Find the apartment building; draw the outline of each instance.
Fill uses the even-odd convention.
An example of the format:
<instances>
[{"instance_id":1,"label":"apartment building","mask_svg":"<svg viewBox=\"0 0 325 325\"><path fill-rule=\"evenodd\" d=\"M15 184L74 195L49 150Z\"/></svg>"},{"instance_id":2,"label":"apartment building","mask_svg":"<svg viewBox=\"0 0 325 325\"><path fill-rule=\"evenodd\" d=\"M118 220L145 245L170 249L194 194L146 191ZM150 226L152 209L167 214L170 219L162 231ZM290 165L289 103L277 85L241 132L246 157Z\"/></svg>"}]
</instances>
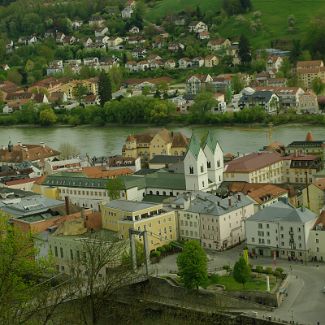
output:
<instances>
[{"instance_id":1,"label":"apartment building","mask_svg":"<svg viewBox=\"0 0 325 325\"><path fill-rule=\"evenodd\" d=\"M325 261L325 214L323 211L317 220L313 228L311 229L308 241L309 255L310 260L318 261L323 262Z\"/></svg>"},{"instance_id":2,"label":"apartment building","mask_svg":"<svg viewBox=\"0 0 325 325\"><path fill-rule=\"evenodd\" d=\"M129 229L133 229L142 231L147 230L148 232L148 242L150 251L177 239L178 238L177 234L178 232L177 228L176 215L174 211L167 211L162 204L119 200L115 200L103 205L101 211L102 215L102 222L103 228L117 232L120 238L124 239L129 238ZM136 238L141 242L142 238Z\"/></svg>"},{"instance_id":3,"label":"apartment building","mask_svg":"<svg viewBox=\"0 0 325 325\"><path fill-rule=\"evenodd\" d=\"M231 161L225 166L224 177L224 181L242 181L250 183L272 183L276 184L282 182L282 175L283 159L279 153L273 152L260 152L249 154Z\"/></svg>"},{"instance_id":4,"label":"apartment building","mask_svg":"<svg viewBox=\"0 0 325 325\"><path fill-rule=\"evenodd\" d=\"M277 202L259 211L246 220L245 229L246 227L247 247L251 253L262 256L274 256L282 258L297 258L301 260L307 260L309 255L308 248L308 243L310 232L313 227L317 218L316 214L302 206L303 207L296 208L291 205L285 199Z\"/></svg>"},{"instance_id":5,"label":"apartment building","mask_svg":"<svg viewBox=\"0 0 325 325\"><path fill-rule=\"evenodd\" d=\"M311 61L301 61L297 62L296 71L297 71L298 79L303 82L304 86L304 87L309 89L312 87L312 83L314 79L319 78L324 82L325 80L325 69L324 64L322 60L313 60Z\"/></svg>"}]
</instances>

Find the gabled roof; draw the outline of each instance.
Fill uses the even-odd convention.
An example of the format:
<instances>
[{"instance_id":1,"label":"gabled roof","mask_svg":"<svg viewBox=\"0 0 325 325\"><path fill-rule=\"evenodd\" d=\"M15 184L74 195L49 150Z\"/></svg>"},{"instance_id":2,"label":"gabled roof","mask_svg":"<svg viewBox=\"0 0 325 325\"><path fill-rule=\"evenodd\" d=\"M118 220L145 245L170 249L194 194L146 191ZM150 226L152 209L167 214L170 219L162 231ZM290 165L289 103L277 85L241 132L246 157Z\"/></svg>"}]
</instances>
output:
<instances>
[{"instance_id":1,"label":"gabled roof","mask_svg":"<svg viewBox=\"0 0 325 325\"><path fill-rule=\"evenodd\" d=\"M215 153L216 148L218 144L218 141L214 133L210 130L209 131L205 141L204 146L208 146L212 153Z\"/></svg>"},{"instance_id":2,"label":"gabled roof","mask_svg":"<svg viewBox=\"0 0 325 325\"><path fill-rule=\"evenodd\" d=\"M190 143L188 148L188 152L190 151L193 155L196 159L197 158L200 151L201 150L200 143L197 139L195 135L193 134L191 138Z\"/></svg>"}]
</instances>

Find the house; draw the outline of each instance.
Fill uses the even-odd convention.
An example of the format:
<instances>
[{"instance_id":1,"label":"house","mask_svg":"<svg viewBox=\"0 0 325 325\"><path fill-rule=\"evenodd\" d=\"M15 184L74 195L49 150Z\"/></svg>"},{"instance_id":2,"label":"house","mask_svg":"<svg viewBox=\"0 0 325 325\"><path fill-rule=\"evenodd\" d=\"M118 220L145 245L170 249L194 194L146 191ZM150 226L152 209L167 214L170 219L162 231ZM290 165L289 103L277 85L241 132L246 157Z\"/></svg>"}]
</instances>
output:
<instances>
[{"instance_id":1,"label":"house","mask_svg":"<svg viewBox=\"0 0 325 325\"><path fill-rule=\"evenodd\" d=\"M210 35L208 31L203 31L198 33L198 38L201 40L206 40L210 38Z\"/></svg>"},{"instance_id":2,"label":"house","mask_svg":"<svg viewBox=\"0 0 325 325\"><path fill-rule=\"evenodd\" d=\"M83 43L84 47L87 48L91 47L92 46L94 42L93 41L89 36Z\"/></svg>"},{"instance_id":3,"label":"house","mask_svg":"<svg viewBox=\"0 0 325 325\"><path fill-rule=\"evenodd\" d=\"M186 92L191 95L194 96L198 94L198 93L206 88L207 84L210 84L213 80L213 78L209 75L198 74L191 76L186 82Z\"/></svg>"},{"instance_id":4,"label":"house","mask_svg":"<svg viewBox=\"0 0 325 325\"><path fill-rule=\"evenodd\" d=\"M53 60L49 65L46 71L47 71L47 76L49 76L55 74L64 72L64 69L63 60Z\"/></svg>"},{"instance_id":5,"label":"house","mask_svg":"<svg viewBox=\"0 0 325 325\"><path fill-rule=\"evenodd\" d=\"M279 98L276 94L271 91L257 91L252 94L247 95L243 95L240 99L238 104L241 109L248 108L262 107L267 113L272 114L273 114L277 112L279 107Z\"/></svg>"},{"instance_id":6,"label":"house","mask_svg":"<svg viewBox=\"0 0 325 325\"><path fill-rule=\"evenodd\" d=\"M99 27L101 28L97 28L95 31L95 37L102 37L106 35L107 33L108 35L108 28L106 27Z\"/></svg>"},{"instance_id":7,"label":"house","mask_svg":"<svg viewBox=\"0 0 325 325\"><path fill-rule=\"evenodd\" d=\"M45 145L45 143L40 143L40 145L34 144L21 144L19 141L17 145L13 145L11 141L9 141L8 146L0 149L0 165L7 164L11 165L26 161L36 162L39 163L43 163L47 160L52 160L57 157L61 153Z\"/></svg>"},{"instance_id":8,"label":"house","mask_svg":"<svg viewBox=\"0 0 325 325\"><path fill-rule=\"evenodd\" d=\"M206 31L208 31L208 27L204 22L200 21L195 21L191 23L190 23L188 27L189 32L200 33Z\"/></svg>"},{"instance_id":9,"label":"house","mask_svg":"<svg viewBox=\"0 0 325 325\"><path fill-rule=\"evenodd\" d=\"M309 91L300 95L299 100L299 105L297 111L298 112L304 114L302 113L313 114L319 114L320 110L319 109L318 101L317 97L313 92Z\"/></svg>"},{"instance_id":10,"label":"house","mask_svg":"<svg viewBox=\"0 0 325 325\"><path fill-rule=\"evenodd\" d=\"M81 171L81 163L82 161L78 158L70 158L72 159L58 160L50 161L46 161L44 165L44 169L47 175L49 175L60 172L65 171Z\"/></svg>"},{"instance_id":11,"label":"house","mask_svg":"<svg viewBox=\"0 0 325 325\"><path fill-rule=\"evenodd\" d=\"M316 214L319 215L320 211L324 209L325 203L325 179L321 178L314 181L305 188L304 188L302 192L303 194L303 205L307 207Z\"/></svg>"},{"instance_id":12,"label":"house","mask_svg":"<svg viewBox=\"0 0 325 325\"><path fill-rule=\"evenodd\" d=\"M221 39L212 39L208 42L207 46L209 50L213 51L217 51L226 50L231 47L231 43L229 39L219 38Z\"/></svg>"},{"instance_id":13,"label":"house","mask_svg":"<svg viewBox=\"0 0 325 325\"><path fill-rule=\"evenodd\" d=\"M57 32L56 34L55 41L56 39L56 43L60 43L62 44L64 40L64 39L66 36L65 34L61 32Z\"/></svg>"},{"instance_id":14,"label":"house","mask_svg":"<svg viewBox=\"0 0 325 325\"><path fill-rule=\"evenodd\" d=\"M93 16L89 21L88 23L90 27L104 27L105 23L106 23L105 19L101 18L103 17L97 16Z\"/></svg>"},{"instance_id":15,"label":"house","mask_svg":"<svg viewBox=\"0 0 325 325\"><path fill-rule=\"evenodd\" d=\"M186 69L192 67L193 63L191 59L187 58L182 58L178 60L178 65L180 69Z\"/></svg>"},{"instance_id":16,"label":"house","mask_svg":"<svg viewBox=\"0 0 325 325\"><path fill-rule=\"evenodd\" d=\"M200 57L195 57L197 58L192 59L192 66L195 67L203 67L204 65L204 58Z\"/></svg>"},{"instance_id":17,"label":"house","mask_svg":"<svg viewBox=\"0 0 325 325\"><path fill-rule=\"evenodd\" d=\"M280 69L283 63L283 58L279 56L270 56L267 58L266 65L266 71L275 71L276 73L279 72Z\"/></svg>"},{"instance_id":18,"label":"house","mask_svg":"<svg viewBox=\"0 0 325 325\"><path fill-rule=\"evenodd\" d=\"M71 45L75 44L78 40L75 36L65 36L63 40L63 44L66 45Z\"/></svg>"},{"instance_id":19,"label":"house","mask_svg":"<svg viewBox=\"0 0 325 325\"><path fill-rule=\"evenodd\" d=\"M176 64L175 60L171 59L167 59L169 60L165 61L164 65L165 69L169 69L171 70L176 68Z\"/></svg>"},{"instance_id":20,"label":"house","mask_svg":"<svg viewBox=\"0 0 325 325\"><path fill-rule=\"evenodd\" d=\"M217 56L213 55L209 55L204 58L204 66L208 68L211 68L218 65L219 63L219 58Z\"/></svg>"},{"instance_id":21,"label":"house","mask_svg":"<svg viewBox=\"0 0 325 325\"><path fill-rule=\"evenodd\" d=\"M127 19L131 18L132 14L134 13L134 9L132 7L128 6L126 7L121 11L121 15L123 19Z\"/></svg>"},{"instance_id":22,"label":"house","mask_svg":"<svg viewBox=\"0 0 325 325\"><path fill-rule=\"evenodd\" d=\"M307 155L316 155L320 157L322 161L325 159L325 141L323 140L314 140L313 136L311 132L308 132L305 141L294 141L288 145L285 149L286 154Z\"/></svg>"},{"instance_id":23,"label":"house","mask_svg":"<svg viewBox=\"0 0 325 325\"><path fill-rule=\"evenodd\" d=\"M174 208L178 208L177 212L179 223L179 235L182 240L198 240L204 248L218 251L227 249L239 244L245 240L245 220L255 213L253 203L249 198L242 194L231 195L225 198L221 198L214 195L202 192L196 192L192 193L187 193L179 196L170 204Z\"/></svg>"},{"instance_id":24,"label":"house","mask_svg":"<svg viewBox=\"0 0 325 325\"><path fill-rule=\"evenodd\" d=\"M284 199L261 210L246 220L245 229L246 227L247 246L250 253L254 255L273 257L273 256L286 259L295 259L307 261L309 257L308 244L310 233L318 217L311 211L304 207L295 208Z\"/></svg>"},{"instance_id":25,"label":"house","mask_svg":"<svg viewBox=\"0 0 325 325\"><path fill-rule=\"evenodd\" d=\"M135 158L140 157L144 160L152 159L155 155L184 155L188 144L187 138L181 134L176 132L171 132L165 129L163 129L156 133L147 133L132 135L128 136L123 147L123 156Z\"/></svg>"},{"instance_id":26,"label":"house","mask_svg":"<svg viewBox=\"0 0 325 325\"><path fill-rule=\"evenodd\" d=\"M298 77L298 78L304 85L307 89L311 89L312 87L312 83L314 79L319 78L324 82L325 82L325 69L324 64L322 60L316 60L312 61L298 61L297 63L296 70Z\"/></svg>"},{"instance_id":27,"label":"house","mask_svg":"<svg viewBox=\"0 0 325 325\"><path fill-rule=\"evenodd\" d=\"M182 43L176 43L172 42L174 43L169 43L168 46L168 50L172 52L177 52L182 51L186 48L185 47Z\"/></svg>"},{"instance_id":28,"label":"house","mask_svg":"<svg viewBox=\"0 0 325 325\"><path fill-rule=\"evenodd\" d=\"M136 34L140 33L140 31L139 27L135 26L131 27L133 28L130 28L128 32L132 34Z\"/></svg>"},{"instance_id":29,"label":"house","mask_svg":"<svg viewBox=\"0 0 325 325\"><path fill-rule=\"evenodd\" d=\"M144 59L147 55L147 50L142 48L135 48L132 52L132 54L131 52L133 58L138 59Z\"/></svg>"},{"instance_id":30,"label":"house","mask_svg":"<svg viewBox=\"0 0 325 325\"><path fill-rule=\"evenodd\" d=\"M231 161L225 166L224 177L224 181L239 181L251 183L269 183L278 184L282 183L282 178L283 158L280 154L273 152L259 152L257 153L252 153L239 158L237 158Z\"/></svg>"},{"instance_id":31,"label":"house","mask_svg":"<svg viewBox=\"0 0 325 325\"><path fill-rule=\"evenodd\" d=\"M118 46L122 44L123 43L123 39L122 38L117 36L118 37L113 37L108 40L107 42L107 46L113 48Z\"/></svg>"},{"instance_id":32,"label":"house","mask_svg":"<svg viewBox=\"0 0 325 325\"><path fill-rule=\"evenodd\" d=\"M270 91L276 94L279 98L279 103L280 107L284 109L288 109L291 108L296 110L299 108L300 104L300 100L301 96L305 93L303 89L299 87L282 87L262 86L258 86L260 87L255 87L253 88L257 91Z\"/></svg>"},{"instance_id":33,"label":"house","mask_svg":"<svg viewBox=\"0 0 325 325\"><path fill-rule=\"evenodd\" d=\"M102 250L106 252L107 264L101 265L101 268L96 271L99 278L104 278L107 273L111 269L121 265L124 256L129 253L129 241L118 238L118 234L101 228L100 221L100 214L96 213L88 215L86 218L80 218L64 222L53 232L42 234L45 239L43 242L47 240L47 248L49 252L47 254L52 256L56 271L67 275L77 268L82 277L85 271L79 261L85 253L85 247L96 249L96 245L100 245Z\"/></svg>"},{"instance_id":34,"label":"house","mask_svg":"<svg viewBox=\"0 0 325 325\"><path fill-rule=\"evenodd\" d=\"M320 261L321 262L325 261L325 213L323 212L322 212L319 217L316 221L314 226L310 231L307 245L309 250L309 259L316 262Z\"/></svg>"},{"instance_id":35,"label":"house","mask_svg":"<svg viewBox=\"0 0 325 325\"><path fill-rule=\"evenodd\" d=\"M242 193L248 196L254 203L254 212L261 210L268 206L272 205L273 203L277 202L282 198L288 198L288 190L279 186L273 184L255 183L237 182L233 182L229 184L228 193Z\"/></svg>"},{"instance_id":36,"label":"house","mask_svg":"<svg viewBox=\"0 0 325 325\"><path fill-rule=\"evenodd\" d=\"M71 24L72 28L76 30L80 28L83 24L83 21L79 20L75 20L71 22Z\"/></svg>"},{"instance_id":37,"label":"house","mask_svg":"<svg viewBox=\"0 0 325 325\"><path fill-rule=\"evenodd\" d=\"M129 229L144 230L148 230L148 242L150 251L176 240L178 237L176 216L174 211L166 210L163 206L163 204L159 204L144 202L139 202L123 200L115 200L103 205L101 210L102 218L102 224L103 228L117 232L120 238L125 239L129 239ZM142 237L136 239L143 243Z\"/></svg>"}]
</instances>

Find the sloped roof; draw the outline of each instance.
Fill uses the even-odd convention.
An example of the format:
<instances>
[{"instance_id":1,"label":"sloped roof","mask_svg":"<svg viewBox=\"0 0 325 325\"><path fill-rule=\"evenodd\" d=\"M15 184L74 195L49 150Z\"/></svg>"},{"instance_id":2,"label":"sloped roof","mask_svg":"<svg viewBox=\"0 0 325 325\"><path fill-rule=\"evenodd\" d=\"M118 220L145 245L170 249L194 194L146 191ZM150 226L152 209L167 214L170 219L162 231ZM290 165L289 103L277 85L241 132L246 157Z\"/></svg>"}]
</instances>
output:
<instances>
[{"instance_id":1,"label":"sloped roof","mask_svg":"<svg viewBox=\"0 0 325 325\"><path fill-rule=\"evenodd\" d=\"M265 167L280 161L283 159L279 153L273 152L261 152L257 153L252 153L239 158L233 160L229 162L225 170L227 173L232 172L241 172L245 173L257 170Z\"/></svg>"},{"instance_id":2,"label":"sloped roof","mask_svg":"<svg viewBox=\"0 0 325 325\"><path fill-rule=\"evenodd\" d=\"M172 148L180 148L187 147L187 146L189 142L185 135L180 132L174 132L173 135L172 144Z\"/></svg>"},{"instance_id":3,"label":"sloped roof","mask_svg":"<svg viewBox=\"0 0 325 325\"><path fill-rule=\"evenodd\" d=\"M280 222L278 221L290 222L305 223L314 220L316 221L317 217L312 211L303 207L299 208L296 208L289 204L281 201L279 201L267 207L266 207L247 219L247 221L255 221Z\"/></svg>"},{"instance_id":4,"label":"sloped roof","mask_svg":"<svg viewBox=\"0 0 325 325\"><path fill-rule=\"evenodd\" d=\"M201 149L200 144L195 135L193 134L191 138L190 143L188 147L188 152L190 151L194 156L195 157L197 158L199 153Z\"/></svg>"},{"instance_id":5,"label":"sloped roof","mask_svg":"<svg viewBox=\"0 0 325 325\"><path fill-rule=\"evenodd\" d=\"M209 131L207 137L205 141L204 147L207 146L208 146L212 153L214 153L218 144L218 141L215 135L215 133L210 130Z\"/></svg>"}]
</instances>

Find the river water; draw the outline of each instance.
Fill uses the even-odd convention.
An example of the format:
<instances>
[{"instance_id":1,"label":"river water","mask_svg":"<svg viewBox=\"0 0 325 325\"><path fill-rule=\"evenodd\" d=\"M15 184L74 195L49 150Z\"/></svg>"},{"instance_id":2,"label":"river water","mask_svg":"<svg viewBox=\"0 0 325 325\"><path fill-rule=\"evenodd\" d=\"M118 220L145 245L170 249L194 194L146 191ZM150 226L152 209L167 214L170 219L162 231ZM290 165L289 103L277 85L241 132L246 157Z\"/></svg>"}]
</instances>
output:
<instances>
[{"instance_id":1,"label":"river water","mask_svg":"<svg viewBox=\"0 0 325 325\"><path fill-rule=\"evenodd\" d=\"M35 144L43 142L56 149L63 143L67 142L79 147L82 154L97 155L107 155L120 154L122 146L127 135L156 129L145 127L97 127L83 126L81 127L36 128L30 127L0 127L0 146L7 145L9 140L15 143L20 142L28 144ZM245 128L235 127L201 127L174 127L169 129L176 131L180 131L189 137L193 132L201 137L208 129L214 130L225 153L229 152L236 153L245 153L255 151L261 148L268 143L268 128L264 127ZM325 127L309 126L286 125L272 128L272 141L278 141L286 145L292 141L297 140L304 140L308 131L311 131L315 140L325 140Z\"/></svg>"}]
</instances>

